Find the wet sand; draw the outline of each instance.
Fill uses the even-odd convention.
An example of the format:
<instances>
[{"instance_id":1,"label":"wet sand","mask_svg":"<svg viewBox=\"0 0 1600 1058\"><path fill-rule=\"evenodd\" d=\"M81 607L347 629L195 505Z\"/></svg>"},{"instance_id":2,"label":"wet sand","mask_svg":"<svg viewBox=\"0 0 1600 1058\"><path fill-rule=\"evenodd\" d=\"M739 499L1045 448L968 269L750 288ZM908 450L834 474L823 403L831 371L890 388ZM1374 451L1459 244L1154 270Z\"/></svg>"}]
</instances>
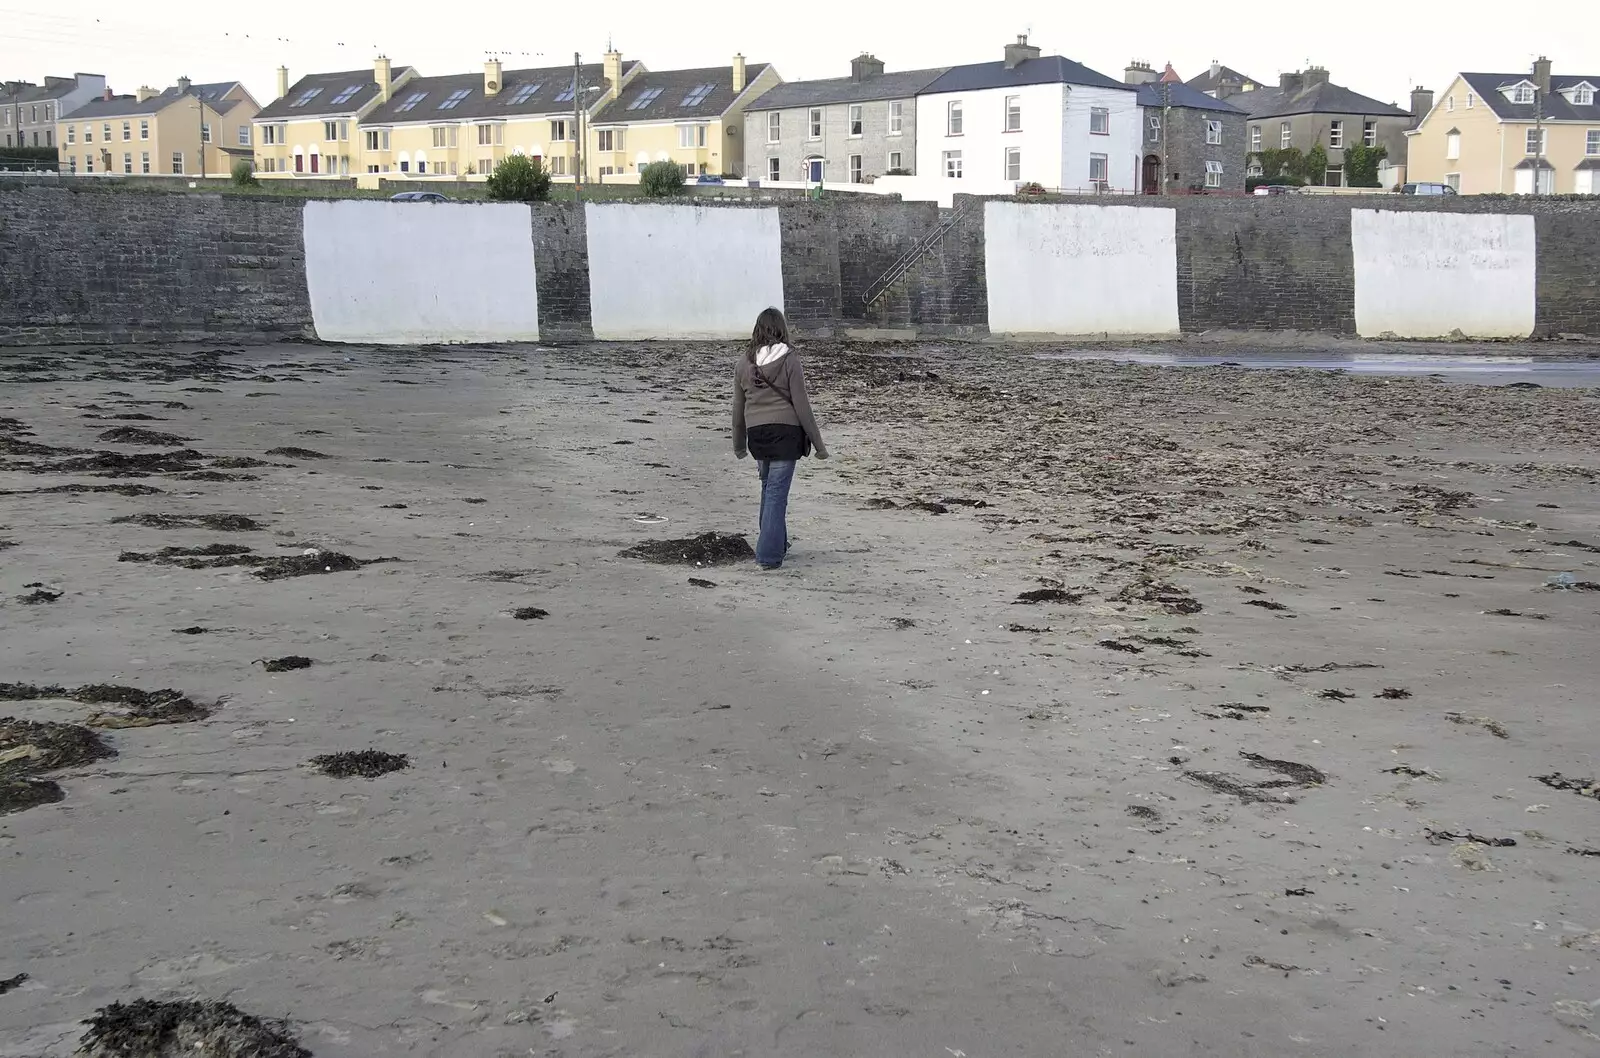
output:
<instances>
[{"instance_id":1,"label":"wet sand","mask_svg":"<svg viewBox=\"0 0 1600 1058\"><path fill-rule=\"evenodd\" d=\"M801 466L790 511L794 558L781 572L644 564L619 553L656 540L755 529L755 469L728 451L728 348L692 346L406 352L284 346L212 355L197 349L0 354L0 673L1 717L88 727L117 755L44 771L40 755L5 762L60 798L0 817L0 983L0 1057L71 1055L87 1017L113 1001L197 995L290 1023L316 1056L423 1055L1582 1055L1600 1045L1600 837L1592 655L1600 605L1600 399L1592 389L1466 387L1425 378L1039 360L1040 346L864 347L804 345L833 460ZM135 702L101 686L177 692Z\"/></svg>"}]
</instances>

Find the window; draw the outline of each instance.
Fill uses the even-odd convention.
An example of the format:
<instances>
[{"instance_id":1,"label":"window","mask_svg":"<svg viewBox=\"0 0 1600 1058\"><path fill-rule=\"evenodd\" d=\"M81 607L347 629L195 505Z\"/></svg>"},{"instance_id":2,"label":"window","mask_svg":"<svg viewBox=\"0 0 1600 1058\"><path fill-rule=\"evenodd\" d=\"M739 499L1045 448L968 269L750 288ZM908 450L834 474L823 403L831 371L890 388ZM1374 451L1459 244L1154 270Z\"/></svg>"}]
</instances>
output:
<instances>
[{"instance_id":1,"label":"window","mask_svg":"<svg viewBox=\"0 0 1600 1058\"><path fill-rule=\"evenodd\" d=\"M945 178L956 179L962 178L963 172L962 151L945 151L943 155Z\"/></svg>"},{"instance_id":2,"label":"window","mask_svg":"<svg viewBox=\"0 0 1600 1058\"><path fill-rule=\"evenodd\" d=\"M962 102L958 100L947 103L947 136L958 136L963 134L963 115Z\"/></svg>"},{"instance_id":3,"label":"window","mask_svg":"<svg viewBox=\"0 0 1600 1058\"><path fill-rule=\"evenodd\" d=\"M861 183L863 178L863 167L861 155L851 155L848 160L849 182L854 183Z\"/></svg>"},{"instance_id":4,"label":"window","mask_svg":"<svg viewBox=\"0 0 1600 1058\"><path fill-rule=\"evenodd\" d=\"M662 94L664 88L656 87L647 89L629 104L627 110L638 110L646 108Z\"/></svg>"},{"instance_id":5,"label":"window","mask_svg":"<svg viewBox=\"0 0 1600 1058\"><path fill-rule=\"evenodd\" d=\"M1541 128L1529 128L1526 133L1526 153L1530 156L1542 156L1545 151L1545 130Z\"/></svg>"},{"instance_id":6,"label":"window","mask_svg":"<svg viewBox=\"0 0 1600 1058\"><path fill-rule=\"evenodd\" d=\"M202 123L201 128L201 142L207 144L212 143L212 126L208 123Z\"/></svg>"},{"instance_id":7,"label":"window","mask_svg":"<svg viewBox=\"0 0 1600 1058\"><path fill-rule=\"evenodd\" d=\"M1454 96L1452 95L1446 97L1446 108L1447 112L1452 112L1455 108Z\"/></svg>"},{"instance_id":8,"label":"window","mask_svg":"<svg viewBox=\"0 0 1600 1058\"><path fill-rule=\"evenodd\" d=\"M776 157L769 157L767 169L767 180L776 182L781 180L781 160Z\"/></svg>"},{"instance_id":9,"label":"window","mask_svg":"<svg viewBox=\"0 0 1600 1058\"><path fill-rule=\"evenodd\" d=\"M1292 145L1292 130L1290 122L1282 122L1280 125L1280 149L1289 149Z\"/></svg>"},{"instance_id":10,"label":"window","mask_svg":"<svg viewBox=\"0 0 1600 1058\"><path fill-rule=\"evenodd\" d=\"M1210 188L1218 188L1222 187L1223 166L1221 162L1208 160L1205 164L1205 187Z\"/></svg>"},{"instance_id":11,"label":"window","mask_svg":"<svg viewBox=\"0 0 1600 1058\"><path fill-rule=\"evenodd\" d=\"M1446 185L1459 194L1461 183L1461 173L1450 173L1445 175L1445 181Z\"/></svg>"},{"instance_id":12,"label":"window","mask_svg":"<svg viewBox=\"0 0 1600 1058\"><path fill-rule=\"evenodd\" d=\"M329 141L336 141L338 134L338 123L335 121L326 121L322 123L324 127L323 132L324 140Z\"/></svg>"},{"instance_id":13,"label":"window","mask_svg":"<svg viewBox=\"0 0 1600 1058\"><path fill-rule=\"evenodd\" d=\"M859 104L849 105L848 115L849 127L849 136L854 137L859 137L863 135L864 129L863 106Z\"/></svg>"},{"instance_id":14,"label":"window","mask_svg":"<svg viewBox=\"0 0 1600 1058\"><path fill-rule=\"evenodd\" d=\"M1467 109L1473 109L1475 102L1475 94L1469 91L1466 95L1466 102L1465 104Z\"/></svg>"},{"instance_id":15,"label":"window","mask_svg":"<svg viewBox=\"0 0 1600 1058\"><path fill-rule=\"evenodd\" d=\"M69 174L75 175L77 171L77 157L74 155L68 157L68 167Z\"/></svg>"},{"instance_id":16,"label":"window","mask_svg":"<svg viewBox=\"0 0 1600 1058\"><path fill-rule=\"evenodd\" d=\"M131 141L132 137L131 122L125 120L122 124L122 141Z\"/></svg>"},{"instance_id":17,"label":"window","mask_svg":"<svg viewBox=\"0 0 1600 1058\"><path fill-rule=\"evenodd\" d=\"M624 129L602 129L597 134L597 149L602 152L613 152L625 150Z\"/></svg>"},{"instance_id":18,"label":"window","mask_svg":"<svg viewBox=\"0 0 1600 1058\"><path fill-rule=\"evenodd\" d=\"M700 125L697 129L698 147L703 148L707 146L707 142L708 126Z\"/></svg>"},{"instance_id":19,"label":"window","mask_svg":"<svg viewBox=\"0 0 1600 1058\"><path fill-rule=\"evenodd\" d=\"M891 170L899 170L903 168L902 161L902 152L896 151L888 153L888 163L887 168Z\"/></svg>"},{"instance_id":20,"label":"window","mask_svg":"<svg viewBox=\"0 0 1600 1058\"><path fill-rule=\"evenodd\" d=\"M54 138L54 130L46 130L45 135L45 147L51 147L55 146L53 136Z\"/></svg>"},{"instance_id":21,"label":"window","mask_svg":"<svg viewBox=\"0 0 1600 1058\"><path fill-rule=\"evenodd\" d=\"M300 108L307 105L323 92L321 87L309 88L304 92L291 104L291 108Z\"/></svg>"},{"instance_id":22,"label":"window","mask_svg":"<svg viewBox=\"0 0 1600 1058\"><path fill-rule=\"evenodd\" d=\"M1158 142L1161 137L1161 119L1160 115L1153 114L1149 116L1148 127L1148 139L1152 142Z\"/></svg>"},{"instance_id":23,"label":"window","mask_svg":"<svg viewBox=\"0 0 1600 1058\"><path fill-rule=\"evenodd\" d=\"M428 172L427 163L425 159L419 158L416 164L418 174L425 174ZM317 156L313 156L313 172L316 171Z\"/></svg>"},{"instance_id":24,"label":"window","mask_svg":"<svg viewBox=\"0 0 1600 1058\"><path fill-rule=\"evenodd\" d=\"M1260 125L1252 125L1250 132L1250 150L1253 152L1259 152L1262 148L1262 130Z\"/></svg>"},{"instance_id":25,"label":"window","mask_svg":"<svg viewBox=\"0 0 1600 1058\"><path fill-rule=\"evenodd\" d=\"M38 105L33 105L30 109L30 123L37 123L39 119L38 114Z\"/></svg>"},{"instance_id":26,"label":"window","mask_svg":"<svg viewBox=\"0 0 1600 1058\"><path fill-rule=\"evenodd\" d=\"M1344 145L1344 122L1341 120L1331 120L1329 130L1329 147L1335 149L1341 149Z\"/></svg>"},{"instance_id":27,"label":"window","mask_svg":"<svg viewBox=\"0 0 1600 1058\"><path fill-rule=\"evenodd\" d=\"M1207 120L1206 125L1206 143L1209 145L1220 145L1222 142L1222 124L1220 120Z\"/></svg>"},{"instance_id":28,"label":"window","mask_svg":"<svg viewBox=\"0 0 1600 1058\"><path fill-rule=\"evenodd\" d=\"M574 101L577 88L576 79L574 79L554 97L554 102L561 102L565 103ZM652 90L656 95L660 94L661 89L654 89Z\"/></svg>"},{"instance_id":29,"label":"window","mask_svg":"<svg viewBox=\"0 0 1600 1058\"><path fill-rule=\"evenodd\" d=\"M1513 102L1519 104L1532 104L1534 101L1534 89L1531 85L1523 84L1518 86L1514 89L1513 98ZM1451 109L1453 109L1453 96L1451 99Z\"/></svg>"},{"instance_id":30,"label":"window","mask_svg":"<svg viewBox=\"0 0 1600 1058\"><path fill-rule=\"evenodd\" d=\"M1109 157L1104 154L1090 154L1089 159L1089 178L1092 184L1098 186L1108 184L1109 176Z\"/></svg>"},{"instance_id":31,"label":"window","mask_svg":"<svg viewBox=\"0 0 1600 1058\"><path fill-rule=\"evenodd\" d=\"M151 171L150 152L141 152L140 172L143 174L149 174Z\"/></svg>"},{"instance_id":32,"label":"window","mask_svg":"<svg viewBox=\"0 0 1600 1058\"><path fill-rule=\"evenodd\" d=\"M1110 112L1108 108L1097 108L1090 109L1090 133L1094 135L1110 135Z\"/></svg>"},{"instance_id":33,"label":"window","mask_svg":"<svg viewBox=\"0 0 1600 1058\"><path fill-rule=\"evenodd\" d=\"M1600 156L1600 129L1591 129L1586 131L1586 143L1585 154L1589 156Z\"/></svg>"},{"instance_id":34,"label":"window","mask_svg":"<svg viewBox=\"0 0 1600 1058\"><path fill-rule=\"evenodd\" d=\"M458 128L454 126L443 126L432 128L432 147L437 148L446 148L458 146ZM488 126L480 126L481 130Z\"/></svg>"},{"instance_id":35,"label":"window","mask_svg":"<svg viewBox=\"0 0 1600 1058\"><path fill-rule=\"evenodd\" d=\"M471 88L463 88L454 91L437 105L438 110L452 110L458 107L461 102L468 98L471 94Z\"/></svg>"},{"instance_id":36,"label":"window","mask_svg":"<svg viewBox=\"0 0 1600 1058\"><path fill-rule=\"evenodd\" d=\"M408 112L412 110L426 98L427 91L411 93L396 109L397 112Z\"/></svg>"},{"instance_id":37,"label":"window","mask_svg":"<svg viewBox=\"0 0 1600 1058\"><path fill-rule=\"evenodd\" d=\"M1335 187L1339 187L1343 186L1343 170L1341 166L1329 166L1325 172L1325 177L1324 186Z\"/></svg>"},{"instance_id":38,"label":"window","mask_svg":"<svg viewBox=\"0 0 1600 1058\"><path fill-rule=\"evenodd\" d=\"M123 154L123 172L127 175L132 175L133 171L133 157L130 151Z\"/></svg>"},{"instance_id":39,"label":"window","mask_svg":"<svg viewBox=\"0 0 1600 1058\"><path fill-rule=\"evenodd\" d=\"M1363 145L1370 148L1377 146L1377 127L1375 121L1363 121Z\"/></svg>"},{"instance_id":40,"label":"window","mask_svg":"<svg viewBox=\"0 0 1600 1058\"><path fill-rule=\"evenodd\" d=\"M1452 130L1446 134L1446 158L1450 160L1460 159L1460 141L1461 137L1459 132Z\"/></svg>"},{"instance_id":41,"label":"window","mask_svg":"<svg viewBox=\"0 0 1600 1058\"><path fill-rule=\"evenodd\" d=\"M695 144L694 126L683 125L678 127L679 148L693 148Z\"/></svg>"},{"instance_id":42,"label":"window","mask_svg":"<svg viewBox=\"0 0 1600 1058\"><path fill-rule=\"evenodd\" d=\"M515 106L523 104L542 88L542 83L523 83L518 85L514 92L510 94L505 102L506 106Z\"/></svg>"},{"instance_id":43,"label":"window","mask_svg":"<svg viewBox=\"0 0 1600 1058\"><path fill-rule=\"evenodd\" d=\"M550 124L550 139L554 142L565 142L568 138L567 134L568 124L565 120L552 120ZM486 126L480 126L480 144L490 142L485 137Z\"/></svg>"},{"instance_id":44,"label":"window","mask_svg":"<svg viewBox=\"0 0 1600 1058\"><path fill-rule=\"evenodd\" d=\"M1004 180L1015 182L1021 180L1021 148L1012 147L1005 150L1004 155Z\"/></svg>"},{"instance_id":45,"label":"window","mask_svg":"<svg viewBox=\"0 0 1600 1058\"><path fill-rule=\"evenodd\" d=\"M1022 128L1022 110L1020 96L1007 96L1005 100L1004 118L1005 122L1004 128L1006 132L1019 132Z\"/></svg>"},{"instance_id":46,"label":"window","mask_svg":"<svg viewBox=\"0 0 1600 1058\"><path fill-rule=\"evenodd\" d=\"M277 130L275 126L268 125L264 125L262 129L261 141L263 145L274 145L280 142L277 135Z\"/></svg>"},{"instance_id":47,"label":"window","mask_svg":"<svg viewBox=\"0 0 1600 1058\"><path fill-rule=\"evenodd\" d=\"M173 151L171 157L171 174L182 174L184 170L184 160L182 151Z\"/></svg>"},{"instance_id":48,"label":"window","mask_svg":"<svg viewBox=\"0 0 1600 1058\"><path fill-rule=\"evenodd\" d=\"M250 126L242 126L238 126L237 133L238 146L251 146L251 130Z\"/></svg>"},{"instance_id":49,"label":"window","mask_svg":"<svg viewBox=\"0 0 1600 1058\"><path fill-rule=\"evenodd\" d=\"M899 135L903 133L903 101L891 101L889 105L889 135Z\"/></svg>"},{"instance_id":50,"label":"window","mask_svg":"<svg viewBox=\"0 0 1600 1058\"><path fill-rule=\"evenodd\" d=\"M331 99L330 105L337 105L346 103L356 95L361 89L361 84L345 86L342 90Z\"/></svg>"},{"instance_id":51,"label":"window","mask_svg":"<svg viewBox=\"0 0 1600 1058\"><path fill-rule=\"evenodd\" d=\"M94 155L90 153L84 155L85 169L86 173L94 173Z\"/></svg>"},{"instance_id":52,"label":"window","mask_svg":"<svg viewBox=\"0 0 1600 1058\"><path fill-rule=\"evenodd\" d=\"M550 159L550 171L552 175L561 176L566 175L566 157L563 155L556 155Z\"/></svg>"},{"instance_id":53,"label":"window","mask_svg":"<svg viewBox=\"0 0 1600 1058\"><path fill-rule=\"evenodd\" d=\"M810 108L808 117L809 139L820 139L822 135L823 121L823 108Z\"/></svg>"},{"instance_id":54,"label":"window","mask_svg":"<svg viewBox=\"0 0 1600 1058\"><path fill-rule=\"evenodd\" d=\"M1593 89L1586 84L1578 86L1574 91L1573 96L1573 104L1579 106L1588 106L1593 104L1594 96Z\"/></svg>"},{"instance_id":55,"label":"window","mask_svg":"<svg viewBox=\"0 0 1600 1058\"><path fill-rule=\"evenodd\" d=\"M76 143L76 126L69 124L66 129L66 143L71 145ZM9 146L9 137L8 144Z\"/></svg>"},{"instance_id":56,"label":"window","mask_svg":"<svg viewBox=\"0 0 1600 1058\"><path fill-rule=\"evenodd\" d=\"M93 141L93 126L86 124L83 127L83 139L86 144Z\"/></svg>"},{"instance_id":57,"label":"window","mask_svg":"<svg viewBox=\"0 0 1600 1058\"><path fill-rule=\"evenodd\" d=\"M702 103L714 89L716 85L709 83L703 83L695 86L684 98L681 105L687 108L696 107Z\"/></svg>"},{"instance_id":58,"label":"window","mask_svg":"<svg viewBox=\"0 0 1600 1058\"><path fill-rule=\"evenodd\" d=\"M491 175L494 169L494 161L492 157L490 158L480 158L477 167L478 173L486 176Z\"/></svg>"},{"instance_id":59,"label":"window","mask_svg":"<svg viewBox=\"0 0 1600 1058\"><path fill-rule=\"evenodd\" d=\"M339 141L349 141L349 122L342 119L339 123Z\"/></svg>"},{"instance_id":60,"label":"window","mask_svg":"<svg viewBox=\"0 0 1600 1058\"><path fill-rule=\"evenodd\" d=\"M768 114L767 123L767 143L779 143L781 139L781 114L775 111Z\"/></svg>"},{"instance_id":61,"label":"window","mask_svg":"<svg viewBox=\"0 0 1600 1058\"><path fill-rule=\"evenodd\" d=\"M374 151L386 151L390 149L390 131L386 129L380 130L369 130L365 132L365 145L367 150Z\"/></svg>"},{"instance_id":62,"label":"window","mask_svg":"<svg viewBox=\"0 0 1600 1058\"><path fill-rule=\"evenodd\" d=\"M104 142L110 142L112 138L112 128L110 122L105 122L102 127L103 139Z\"/></svg>"},{"instance_id":63,"label":"window","mask_svg":"<svg viewBox=\"0 0 1600 1058\"><path fill-rule=\"evenodd\" d=\"M53 104L47 103L44 109L44 117L46 122L53 120Z\"/></svg>"}]
</instances>

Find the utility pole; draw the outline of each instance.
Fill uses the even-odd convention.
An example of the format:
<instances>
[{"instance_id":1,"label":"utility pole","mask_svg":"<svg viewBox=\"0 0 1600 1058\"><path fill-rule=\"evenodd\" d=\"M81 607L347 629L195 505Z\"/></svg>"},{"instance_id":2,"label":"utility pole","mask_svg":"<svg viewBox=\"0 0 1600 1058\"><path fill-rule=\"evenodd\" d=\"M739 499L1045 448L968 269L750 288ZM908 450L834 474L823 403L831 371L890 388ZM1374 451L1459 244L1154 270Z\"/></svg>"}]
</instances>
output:
<instances>
[{"instance_id":1,"label":"utility pole","mask_svg":"<svg viewBox=\"0 0 1600 1058\"><path fill-rule=\"evenodd\" d=\"M576 202L581 202L582 186L580 171L580 164L582 145L579 139L583 99L580 83L580 54L575 51L572 87L574 104L572 169Z\"/></svg>"},{"instance_id":2,"label":"utility pole","mask_svg":"<svg viewBox=\"0 0 1600 1058\"><path fill-rule=\"evenodd\" d=\"M199 108L199 149L200 175L202 179L206 177L204 108L203 98L197 95L196 97Z\"/></svg>"},{"instance_id":3,"label":"utility pole","mask_svg":"<svg viewBox=\"0 0 1600 1058\"><path fill-rule=\"evenodd\" d=\"M1158 176L1158 194L1167 195L1168 171L1168 140L1170 133L1169 127L1171 106L1170 101L1170 95L1171 83L1164 80L1161 84L1162 90L1162 122L1160 144L1160 158L1161 170Z\"/></svg>"},{"instance_id":4,"label":"utility pole","mask_svg":"<svg viewBox=\"0 0 1600 1058\"><path fill-rule=\"evenodd\" d=\"M1539 79L1540 71L1537 61L1533 67L1533 74L1535 105L1535 123L1537 142L1534 164L1532 192L1536 195L1540 193L1540 182L1543 171L1545 139L1542 124L1542 110L1544 99L1544 91Z\"/></svg>"}]
</instances>

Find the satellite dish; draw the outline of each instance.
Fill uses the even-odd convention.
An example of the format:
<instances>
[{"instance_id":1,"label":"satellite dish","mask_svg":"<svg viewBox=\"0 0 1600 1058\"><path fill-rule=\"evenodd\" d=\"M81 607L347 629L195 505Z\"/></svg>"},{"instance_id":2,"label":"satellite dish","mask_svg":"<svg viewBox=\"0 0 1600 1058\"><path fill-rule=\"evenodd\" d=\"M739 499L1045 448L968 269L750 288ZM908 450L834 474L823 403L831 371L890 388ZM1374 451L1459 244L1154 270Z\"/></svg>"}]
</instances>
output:
<instances>
[{"instance_id":1,"label":"satellite dish","mask_svg":"<svg viewBox=\"0 0 1600 1058\"><path fill-rule=\"evenodd\" d=\"M500 86L496 81L490 80L486 82L487 89L492 92L499 90Z\"/></svg>"}]
</instances>

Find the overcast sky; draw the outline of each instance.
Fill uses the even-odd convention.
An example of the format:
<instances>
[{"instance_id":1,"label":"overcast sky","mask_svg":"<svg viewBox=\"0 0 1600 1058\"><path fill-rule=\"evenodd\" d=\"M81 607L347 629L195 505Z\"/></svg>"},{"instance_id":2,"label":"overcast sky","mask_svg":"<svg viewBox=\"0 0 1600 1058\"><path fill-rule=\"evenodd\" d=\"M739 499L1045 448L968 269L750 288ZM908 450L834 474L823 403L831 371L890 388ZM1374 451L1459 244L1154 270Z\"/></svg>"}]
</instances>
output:
<instances>
[{"instance_id":1,"label":"overcast sky","mask_svg":"<svg viewBox=\"0 0 1600 1058\"><path fill-rule=\"evenodd\" d=\"M1116 78L1131 58L1160 67L1169 60L1187 80L1215 59L1268 83L1308 62L1327 66L1335 83L1405 106L1413 83L1439 90L1458 70L1521 71L1540 53L1550 54L1557 72L1600 73L1600 7L1586 3L1565 5L1556 21L1514 17L1480 0L1451 5L1356 2L1319 21L1315 6L1234 4L1205 7L1169 0L1099 6L1053 4L1051 11L1027 14L943 3L862 3L857 0L808 0L780 5L741 2L707 5L611 0L610 4L424 4L403 0L379 7L308 0L280 0L268 8L150 0L132 5L101 0L66 0L53 6L0 7L0 78L40 81L45 74L104 72L117 92L170 85L181 74L203 82L241 79L264 106L275 94L275 68L285 63L294 78L307 72L364 68L379 51L428 75L476 69L491 52L513 67L568 64L575 49L596 62L610 37L624 55L660 69L727 64L737 50L753 61L774 62L786 81L844 75L853 54L871 50L893 70L997 60L1005 43L1024 31L1046 54L1059 53ZM913 9L922 25L907 32Z\"/></svg>"}]
</instances>

